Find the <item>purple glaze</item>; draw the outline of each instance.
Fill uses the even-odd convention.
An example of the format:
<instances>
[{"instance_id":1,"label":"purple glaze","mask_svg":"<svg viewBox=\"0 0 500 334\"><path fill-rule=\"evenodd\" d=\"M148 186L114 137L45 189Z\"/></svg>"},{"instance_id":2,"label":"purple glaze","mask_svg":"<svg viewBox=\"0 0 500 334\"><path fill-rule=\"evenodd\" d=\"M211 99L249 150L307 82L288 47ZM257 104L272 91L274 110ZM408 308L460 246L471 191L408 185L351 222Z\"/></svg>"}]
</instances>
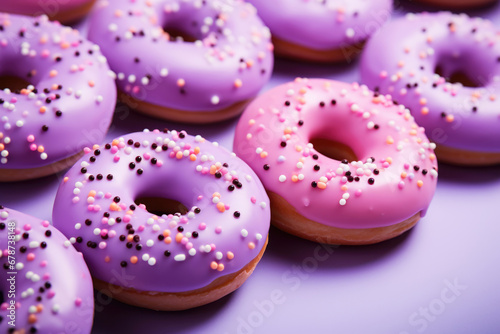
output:
<instances>
[{"instance_id":1,"label":"purple glaze","mask_svg":"<svg viewBox=\"0 0 500 334\"><path fill-rule=\"evenodd\" d=\"M104 138L110 123L116 101L116 88L105 58L99 51L99 47L86 40L75 30L47 20L46 16L35 18L16 15L0 14L0 62L1 66L0 75L16 76L33 83L18 94L7 89L0 91L0 98L3 103L0 108L0 168L13 169L35 168L51 164L76 154L84 147Z\"/></svg>"},{"instance_id":2,"label":"purple glaze","mask_svg":"<svg viewBox=\"0 0 500 334\"><path fill-rule=\"evenodd\" d=\"M0 2L0 11L3 12L37 16L39 15L46 14L50 16L56 15L62 12L72 11L80 9L83 6L92 2L92 0L22 0L5 0Z\"/></svg>"},{"instance_id":3,"label":"purple glaze","mask_svg":"<svg viewBox=\"0 0 500 334\"><path fill-rule=\"evenodd\" d=\"M0 261L2 265L2 272L0 286L4 300L0 307L0 333L7 333L9 329L14 328L22 333L90 333L93 321L94 305L92 281L89 271L82 257L82 253L77 252L65 236L47 222L8 208L0 207ZM9 253L13 246L9 242L9 235L15 236L15 253ZM11 300L14 304L15 310L15 328L11 320ZM15 289L7 280L15 275ZM14 257L16 262L11 269L8 264ZM9 296L11 290L15 290L15 296Z\"/></svg>"},{"instance_id":4,"label":"purple glaze","mask_svg":"<svg viewBox=\"0 0 500 334\"><path fill-rule=\"evenodd\" d=\"M266 241L270 222L270 212L267 194L255 173L241 160L225 149L198 136L189 136L184 131L163 133L156 130L152 132L132 133L115 140L108 146L100 146L99 151L91 150L68 172L57 193L53 213L54 225L61 229L84 255L93 276L104 281L143 291L177 292L193 290L207 285L217 278L240 270L259 254ZM183 216L165 215L159 217L149 212L142 206L137 206L133 201L145 196L173 199L185 204L189 212ZM120 241L122 235L130 235L131 240ZM126 279L117 281L117 273ZM102 180L97 179L97 174L102 174ZM108 180L108 175L112 175L112 180ZM220 268L210 268L214 264Z\"/></svg>"},{"instance_id":5,"label":"purple glaze","mask_svg":"<svg viewBox=\"0 0 500 334\"><path fill-rule=\"evenodd\" d=\"M244 112L237 126L233 147L234 151L256 171L267 190L280 195L304 217L324 225L349 229L383 227L398 223L420 212L421 216L425 215L435 191L437 180L437 164L433 150L434 145L429 142L422 128L417 126L406 108L394 105L390 98L375 95L364 86L323 79L299 79L276 87L255 99ZM327 157L316 150L310 142L320 138L342 143L352 149L359 161L341 161Z\"/></svg>"},{"instance_id":6,"label":"purple glaze","mask_svg":"<svg viewBox=\"0 0 500 334\"><path fill-rule=\"evenodd\" d=\"M271 30L272 35L288 42L318 50L341 49L356 43L364 41L390 18L392 10L392 1L388 0L328 0L324 1L310 0L247 0L257 8L257 13Z\"/></svg>"},{"instance_id":7,"label":"purple glaze","mask_svg":"<svg viewBox=\"0 0 500 334\"><path fill-rule=\"evenodd\" d=\"M104 0L96 4L97 8L91 17L89 27L89 38L101 46L103 53L109 58L111 68L118 74L118 88L137 99L164 107L188 111L216 111L238 102L254 97L268 80L272 72L273 58L269 31L255 14L254 7L240 0L206 1L190 1L170 0L139 1L123 0L108 1ZM164 33L163 26L177 29L187 33L196 38L197 42L170 41L168 35ZM146 3L153 3L149 7Z\"/></svg>"},{"instance_id":8,"label":"purple glaze","mask_svg":"<svg viewBox=\"0 0 500 334\"><path fill-rule=\"evenodd\" d=\"M464 14L456 15L447 12L433 13L409 14L386 25L369 41L362 56L361 67L362 81L372 88L377 88L383 93L389 93L396 100L410 109L418 124L424 127L431 140L448 147L479 152L500 152L500 45L498 37L498 28L494 27L491 22L480 18L470 18ZM459 83L452 84L434 72L439 65L445 77L461 70L481 87L466 87Z\"/></svg>"}]
</instances>

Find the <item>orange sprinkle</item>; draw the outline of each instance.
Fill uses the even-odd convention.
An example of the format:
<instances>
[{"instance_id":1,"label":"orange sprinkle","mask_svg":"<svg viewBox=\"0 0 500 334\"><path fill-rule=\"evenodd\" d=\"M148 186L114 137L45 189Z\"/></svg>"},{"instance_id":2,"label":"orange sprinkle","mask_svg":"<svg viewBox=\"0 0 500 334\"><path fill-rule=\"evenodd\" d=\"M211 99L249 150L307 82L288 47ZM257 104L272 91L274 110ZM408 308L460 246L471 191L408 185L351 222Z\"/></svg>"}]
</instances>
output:
<instances>
[{"instance_id":1,"label":"orange sprinkle","mask_svg":"<svg viewBox=\"0 0 500 334\"><path fill-rule=\"evenodd\" d=\"M269 154L265 151L263 151L262 153L261 151L260 157L262 158L266 158L268 155Z\"/></svg>"},{"instance_id":2,"label":"orange sprinkle","mask_svg":"<svg viewBox=\"0 0 500 334\"><path fill-rule=\"evenodd\" d=\"M111 211L121 211L121 209L119 205L117 203L113 202L109 205L111 206L109 207Z\"/></svg>"},{"instance_id":3,"label":"orange sprinkle","mask_svg":"<svg viewBox=\"0 0 500 334\"><path fill-rule=\"evenodd\" d=\"M417 131L414 129L413 129L409 131L409 134L413 136L416 136L417 135Z\"/></svg>"},{"instance_id":4,"label":"orange sprinkle","mask_svg":"<svg viewBox=\"0 0 500 334\"><path fill-rule=\"evenodd\" d=\"M176 154L176 158L179 159L181 159L183 157L183 153L180 151L179 150Z\"/></svg>"},{"instance_id":5,"label":"orange sprinkle","mask_svg":"<svg viewBox=\"0 0 500 334\"><path fill-rule=\"evenodd\" d=\"M454 121L454 116L450 114L446 116L446 121L450 123Z\"/></svg>"},{"instance_id":6,"label":"orange sprinkle","mask_svg":"<svg viewBox=\"0 0 500 334\"><path fill-rule=\"evenodd\" d=\"M230 251L228 251L227 253L227 257L230 261L231 260L234 258L234 254Z\"/></svg>"},{"instance_id":7,"label":"orange sprinkle","mask_svg":"<svg viewBox=\"0 0 500 334\"><path fill-rule=\"evenodd\" d=\"M114 14L116 18L117 17L121 17L123 14L124 13L120 10L116 10Z\"/></svg>"},{"instance_id":8,"label":"orange sprinkle","mask_svg":"<svg viewBox=\"0 0 500 334\"><path fill-rule=\"evenodd\" d=\"M119 141L120 140L116 139L112 141L112 146L118 146L119 142Z\"/></svg>"},{"instance_id":9,"label":"orange sprinkle","mask_svg":"<svg viewBox=\"0 0 500 334\"><path fill-rule=\"evenodd\" d=\"M404 179L407 177L407 173L406 172L402 172L401 174L401 178Z\"/></svg>"},{"instance_id":10,"label":"orange sprinkle","mask_svg":"<svg viewBox=\"0 0 500 334\"><path fill-rule=\"evenodd\" d=\"M169 244L172 242L172 238L171 237L167 237L164 239L164 243Z\"/></svg>"},{"instance_id":11,"label":"orange sprinkle","mask_svg":"<svg viewBox=\"0 0 500 334\"><path fill-rule=\"evenodd\" d=\"M218 264L214 261L212 261L210 265L210 267L211 269L216 270L218 268Z\"/></svg>"},{"instance_id":12,"label":"orange sprinkle","mask_svg":"<svg viewBox=\"0 0 500 334\"><path fill-rule=\"evenodd\" d=\"M38 304L36 307L38 313L42 312L43 310L43 305L42 304Z\"/></svg>"},{"instance_id":13,"label":"orange sprinkle","mask_svg":"<svg viewBox=\"0 0 500 334\"><path fill-rule=\"evenodd\" d=\"M57 76L58 72L56 70L52 70L49 72L49 76L52 77L53 77Z\"/></svg>"},{"instance_id":14,"label":"orange sprinkle","mask_svg":"<svg viewBox=\"0 0 500 334\"><path fill-rule=\"evenodd\" d=\"M3 143L2 145L0 142L0 152L2 149L3 151L5 147Z\"/></svg>"},{"instance_id":15,"label":"orange sprinkle","mask_svg":"<svg viewBox=\"0 0 500 334\"><path fill-rule=\"evenodd\" d=\"M65 178L64 176L63 182L66 183L69 179L70 178L66 176Z\"/></svg>"},{"instance_id":16,"label":"orange sprinkle","mask_svg":"<svg viewBox=\"0 0 500 334\"><path fill-rule=\"evenodd\" d=\"M134 264L138 262L138 260L137 256L133 256L130 258L130 262L133 264Z\"/></svg>"},{"instance_id":17,"label":"orange sprinkle","mask_svg":"<svg viewBox=\"0 0 500 334\"><path fill-rule=\"evenodd\" d=\"M301 152L303 150L302 146L298 145L297 146L296 144L295 149L297 152Z\"/></svg>"},{"instance_id":18,"label":"orange sprinkle","mask_svg":"<svg viewBox=\"0 0 500 334\"><path fill-rule=\"evenodd\" d=\"M104 259L105 262L108 263L109 263L111 259L110 258L109 256L106 256Z\"/></svg>"},{"instance_id":19,"label":"orange sprinkle","mask_svg":"<svg viewBox=\"0 0 500 334\"><path fill-rule=\"evenodd\" d=\"M427 107L423 107L421 110L421 112L423 115L427 115L429 113L429 109Z\"/></svg>"},{"instance_id":20,"label":"orange sprinkle","mask_svg":"<svg viewBox=\"0 0 500 334\"><path fill-rule=\"evenodd\" d=\"M162 234L163 234L164 237L166 237L170 236L171 233L170 230L164 230Z\"/></svg>"},{"instance_id":21,"label":"orange sprinkle","mask_svg":"<svg viewBox=\"0 0 500 334\"><path fill-rule=\"evenodd\" d=\"M197 158L195 154L191 154L189 158L190 158L190 161L196 161Z\"/></svg>"},{"instance_id":22,"label":"orange sprinkle","mask_svg":"<svg viewBox=\"0 0 500 334\"><path fill-rule=\"evenodd\" d=\"M218 271L223 271L224 269L224 265L223 264L219 264L217 268Z\"/></svg>"},{"instance_id":23,"label":"orange sprinkle","mask_svg":"<svg viewBox=\"0 0 500 334\"><path fill-rule=\"evenodd\" d=\"M225 210L225 206L222 202L218 202L216 206L217 208L220 212L224 212Z\"/></svg>"},{"instance_id":24,"label":"orange sprinkle","mask_svg":"<svg viewBox=\"0 0 500 334\"><path fill-rule=\"evenodd\" d=\"M60 46L62 49L66 49L70 47L70 43L66 42L61 42Z\"/></svg>"},{"instance_id":25,"label":"orange sprinkle","mask_svg":"<svg viewBox=\"0 0 500 334\"><path fill-rule=\"evenodd\" d=\"M292 131L291 127L286 127L284 131L284 134L291 134L292 132Z\"/></svg>"},{"instance_id":26,"label":"orange sprinkle","mask_svg":"<svg viewBox=\"0 0 500 334\"><path fill-rule=\"evenodd\" d=\"M41 145L39 145L37 149L37 150L39 153L43 153L44 151L44 147Z\"/></svg>"},{"instance_id":27,"label":"orange sprinkle","mask_svg":"<svg viewBox=\"0 0 500 334\"><path fill-rule=\"evenodd\" d=\"M95 197L96 195L96 191L95 190L91 190L88 195L88 197Z\"/></svg>"},{"instance_id":28,"label":"orange sprinkle","mask_svg":"<svg viewBox=\"0 0 500 334\"><path fill-rule=\"evenodd\" d=\"M128 242L132 242L134 237L132 234L128 234L127 236L127 240Z\"/></svg>"},{"instance_id":29,"label":"orange sprinkle","mask_svg":"<svg viewBox=\"0 0 500 334\"><path fill-rule=\"evenodd\" d=\"M254 125L255 124L255 120L254 119L250 119L248 123L250 126Z\"/></svg>"},{"instance_id":30,"label":"orange sprinkle","mask_svg":"<svg viewBox=\"0 0 500 334\"><path fill-rule=\"evenodd\" d=\"M175 241L179 243L180 243L183 237L184 237L182 233L177 233L176 238L175 236Z\"/></svg>"},{"instance_id":31,"label":"orange sprinkle","mask_svg":"<svg viewBox=\"0 0 500 334\"><path fill-rule=\"evenodd\" d=\"M47 108L45 106L41 106L43 107L40 107L39 112L43 114L46 112Z\"/></svg>"},{"instance_id":32,"label":"orange sprinkle","mask_svg":"<svg viewBox=\"0 0 500 334\"><path fill-rule=\"evenodd\" d=\"M181 78L177 80L177 86L180 87L184 87L185 85L185 80Z\"/></svg>"},{"instance_id":33,"label":"orange sprinkle","mask_svg":"<svg viewBox=\"0 0 500 334\"><path fill-rule=\"evenodd\" d=\"M95 82L93 80L89 80L88 84L90 87L94 87L95 86Z\"/></svg>"},{"instance_id":34,"label":"orange sprinkle","mask_svg":"<svg viewBox=\"0 0 500 334\"><path fill-rule=\"evenodd\" d=\"M418 180L417 183L417 185L420 189L423 185L423 181L422 180Z\"/></svg>"},{"instance_id":35,"label":"orange sprinkle","mask_svg":"<svg viewBox=\"0 0 500 334\"><path fill-rule=\"evenodd\" d=\"M33 324L37 322L37 318L35 314L30 314L28 318L28 322L31 324Z\"/></svg>"},{"instance_id":36,"label":"orange sprinkle","mask_svg":"<svg viewBox=\"0 0 500 334\"><path fill-rule=\"evenodd\" d=\"M435 154L431 153L429 156L429 159L432 161L436 159L436 158Z\"/></svg>"},{"instance_id":37,"label":"orange sprinkle","mask_svg":"<svg viewBox=\"0 0 500 334\"><path fill-rule=\"evenodd\" d=\"M496 96L494 95L490 95L489 97L490 101L495 101L496 100Z\"/></svg>"},{"instance_id":38,"label":"orange sprinkle","mask_svg":"<svg viewBox=\"0 0 500 334\"><path fill-rule=\"evenodd\" d=\"M216 197L220 198L221 197L220 193L216 192L214 192L212 196L212 198Z\"/></svg>"},{"instance_id":39,"label":"orange sprinkle","mask_svg":"<svg viewBox=\"0 0 500 334\"><path fill-rule=\"evenodd\" d=\"M390 136L387 136L386 141L387 144L392 144L394 143L394 139Z\"/></svg>"},{"instance_id":40,"label":"orange sprinkle","mask_svg":"<svg viewBox=\"0 0 500 334\"><path fill-rule=\"evenodd\" d=\"M253 242L249 242L248 244L248 248L250 249L254 249L255 248L255 244Z\"/></svg>"},{"instance_id":41,"label":"orange sprinkle","mask_svg":"<svg viewBox=\"0 0 500 334\"><path fill-rule=\"evenodd\" d=\"M342 185L341 188L342 191L346 192L348 190L348 186L346 185Z\"/></svg>"},{"instance_id":42,"label":"orange sprinkle","mask_svg":"<svg viewBox=\"0 0 500 334\"><path fill-rule=\"evenodd\" d=\"M297 182L298 180L298 176L296 175L292 175L292 179L291 177L292 181L293 182Z\"/></svg>"},{"instance_id":43,"label":"orange sprinkle","mask_svg":"<svg viewBox=\"0 0 500 334\"><path fill-rule=\"evenodd\" d=\"M318 188L321 189L325 189L327 185L325 184L327 183L322 182L318 182L317 185Z\"/></svg>"},{"instance_id":44,"label":"orange sprinkle","mask_svg":"<svg viewBox=\"0 0 500 334\"><path fill-rule=\"evenodd\" d=\"M199 154L201 150L199 147L195 147L194 152L194 154Z\"/></svg>"},{"instance_id":45,"label":"orange sprinkle","mask_svg":"<svg viewBox=\"0 0 500 334\"><path fill-rule=\"evenodd\" d=\"M391 157L387 157L386 160L389 164L392 164L393 160Z\"/></svg>"},{"instance_id":46,"label":"orange sprinkle","mask_svg":"<svg viewBox=\"0 0 500 334\"><path fill-rule=\"evenodd\" d=\"M234 86L237 88L241 87L242 85L242 81L240 79L236 79L234 82Z\"/></svg>"},{"instance_id":47,"label":"orange sprinkle","mask_svg":"<svg viewBox=\"0 0 500 334\"><path fill-rule=\"evenodd\" d=\"M420 105L426 105L427 103L427 99L425 98L421 98L419 101Z\"/></svg>"}]
</instances>

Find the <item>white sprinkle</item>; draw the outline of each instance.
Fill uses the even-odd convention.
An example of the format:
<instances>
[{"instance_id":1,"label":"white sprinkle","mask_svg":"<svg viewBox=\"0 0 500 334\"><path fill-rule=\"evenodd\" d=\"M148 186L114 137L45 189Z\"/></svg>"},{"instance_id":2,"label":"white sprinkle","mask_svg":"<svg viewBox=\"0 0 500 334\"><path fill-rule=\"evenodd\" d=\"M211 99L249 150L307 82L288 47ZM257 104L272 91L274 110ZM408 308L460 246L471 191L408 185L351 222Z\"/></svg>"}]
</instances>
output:
<instances>
[{"instance_id":1,"label":"white sprinkle","mask_svg":"<svg viewBox=\"0 0 500 334\"><path fill-rule=\"evenodd\" d=\"M58 304L54 304L56 305L53 305L52 310L52 312L57 313L60 311L60 306Z\"/></svg>"},{"instance_id":2,"label":"white sprinkle","mask_svg":"<svg viewBox=\"0 0 500 334\"><path fill-rule=\"evenodd\" d=\"M46 160L48 157L47 153L44 152L40 154L40 158L43 160Z\"/></svg>"},{"instance_id":3,"label":"white sprinkle","mask_svg":"<svg viewBox=\"0 0 500 334\"><path fill-rule=\"evenodd\" d=\"M341 200L340 198L339 204L343 206L346 204L346 200L342 198Z\"/></svg>"},{"instance_id":4,"label":"white sprinkle","mask_svg":"<svg viewBox=\"0 0 500 334\"><path fill-rule=\"evenodd\" d=\"M257 233L255 237L256 237L257 240L261 240L263 236L259 233Z\"/></svg>"},{"instance_id":5,"label":"white sprinkle","mask_svg":"<svg viewBox=\"0 0 500 334\"><path fill-rule=\"evenodd\" d=\"M37 241L31 241L29 244L29 248L38 248L40 245L41 244Z\"/></svg>"},{"instance_id":6,"label":"white sprinkle","mask_svg":"<svg viewBox=\"0 0 500 334\"><path fill-rule=\"evenodd\" d=\"M282 163L282 162L286 161L286 157L282 155L281 154L278 158L278 163Z\"/></svg>"},{"instance_id":7,"label":"white sprinkle","mask_svg":"<svg viewBox=\"0 0 500 334\"><path fill-rule=\"evenodd\" d=\"M101 229L97 228L96 227L93 231L93 234L97 236L98 235L100 235L101 231Z\"/></svg>"},{"instance_id":8,"label":"white sprinkle","mask_svg":"<svg viewBox=\"0 0 500 334\"><path fill-rule=\"evenodd\" d=\"M267 207L267 203L266 202L262 202L259 204L262 209L263 207L263 209Z\"/></svg>"},{"instance_id":9,"label":"white sprinkle","mask_svg":"<svg viewBox=\"0 0 500 334\"><path fill-rule=\"evenodd\" d=\"M196 254L196 250L194 248L190 248L188 252L190 256L194 256Z\"/></svg>"},{"instance_id":10,"label":"white sprinkle","mask_svg":"<svg viewBox=\"0 0 500 334\"><path fill-rule=\"evenodd\" d=\"M69 240L65 240L63 244L64 247L67 248L71 246L71 242Z\"/></svg>"},{"instance_id":11,"label":"white sprinkle","mask_svg":"<svg viewBox=\"0 0 500 334\"><path fill-rule=\"evenodd\" d=\"M175 256L174 259L176 261L184 261L186 258L185 254L179 254Z\"/></svg>"},{"instance_id":12,"label":"white sprinkle","mask_svg":"<svg viewBox=\"0 0 500 334\"><path fill-rule=\"evenodd\" d=\"M343 199L347 200L350 196L350 194L348 193L344 193L342 196Z\"/></svg>"},{"instance_id":13,"label":"white sprinkle","mask_svg":"<svg viewBox=\"0 0 500 334\"><path fill-rule=\"evenodd\" d=\"M154 245L154 241L152 239L148 239L150 240L147 240L146 244L148 247L152 247Z\"/></svg>"},{"instance_id":14,"label":"white sprinkle","mask_svg":"<svg viewBox=\"0 0 500 334\"><path fill-rule=\"evenodd\" d=\"M22 270L24 268L24 264L19 262L20 263L16 263L16 270Z\"/></svg>"},{"instance_id":15,"label":"white sprinkle","mask_svg":"<svg viewBox=\"0 0 500 334\"><path fill-rule=\"evenodd\" d=\"M168 74L168 69L166 68L162 68L160 71L160 76L162 77L166 77Z\"/></svg>"},{"instance_id":16,"label":"white sprinkle","mask_svg":"<svg viewBox=\"0 0 500 334\"><path fill-rule=\"evenodd\" d=\"M211 103L215 105L216 105L220 102L220 98L216 95L215 95L211 97Z\"/></svg>"},{"instance_id":17,"label":"white sprinkle","mask_svg":"<svg viewBox=\"0 0 500 334\"><path fill-rule=\"evenodd\" d=\"M354 29L350 28L349 27L346 31L346 35L349 39L350 38L354 37L355 33Z\"/></svg>"},{"instance_id":18,"label":"white sprinkle","mask_svg":"<svg viewBox=\"0 0 500 334\"><path fill-rule=\"evenodd\" d=\"M217 260L221 260L223 257L223 253L219 251L218 250L215 254L215 256Z\"/></svg>"},{"instance_id":19,"label":"white sprinkle","mask_svg":"<svg viewBox=\"0 0 500 334\"><path fill-rule=\"evenodd\" d=\"M145 253L144 255L143 253L142 260L144 261L148 261L150 257L149 254Z\"/></svg>"},{"instance_id":20,"label":"white sprinkle","mask_svg":"<svg viewBox=\"0 0 500 334\"><path fill-rule=\"evenodd\" d=\"M286 176L284 175L280 175L279 178L280 183L281 182L285 182L286 180Z\"/></svg>"},{"instance_id":21,"label":"white sprinkle","mask_svg":"<svg viewBox=\"0 0 500 334\"><path fill-rule=\"evenodd\" d=\"M79 230L81 228L81 224L79 223L77 223L77 225L76 223L74 228L77 230Z\"/></svg>"},{"instance_id":22,"label":"white sprinkle","mask_svg":"<svg viewBox=\"0 0 500 334\"><path fill-rule=\"evenodd\" d=\"M246 229L242 229L241 231L241 235L244 237L247 237L248 235L248 231Z\"/></svg>"},{"instance_id":23,"label":"white sprinkle","mask_svg":"<svg viewBox=\"0 0 500 334\"><path fill-rule=\"evenodd\" d=\"M153 257L152 257L148 259L148 263L150 266L154 266L156 263L156 259Z\"/></svg>"},{"instance_id":24,"label":"white sprinkle","mask_svg":"<svg viewBox=\"0 0 500 334\"><path fill-rule=\"evenodd\" d=\"M298 162L296 166L298 169L302 169L303 167L303 163L302 162Z\"/></svg>"}]
</instances>

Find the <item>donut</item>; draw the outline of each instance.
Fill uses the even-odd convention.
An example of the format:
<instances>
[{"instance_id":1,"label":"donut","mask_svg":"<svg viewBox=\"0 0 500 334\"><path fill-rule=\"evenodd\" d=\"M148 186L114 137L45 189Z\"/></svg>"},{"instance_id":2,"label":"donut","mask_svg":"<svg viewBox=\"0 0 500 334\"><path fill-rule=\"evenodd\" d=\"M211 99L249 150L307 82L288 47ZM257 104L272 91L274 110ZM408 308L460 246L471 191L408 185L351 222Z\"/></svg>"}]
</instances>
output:
<instances>
[{"instance_id":1,"label":"donut","mask_svg":"<svg viewBox=\"0 0 500 334\"><path fill-rule=\"evenodd\" d=\"M256 6L258 14L271 31L275 55L281 57L304 61L319 62L352 62L360 53L366 39L390 18L392 10L392 1L388 0L371 1L363 0L335 0L315 1L293 0L246 0Z\"/></svg>"},{"instance_id":2,"label":"donut","mask_svg":"<svg viewBox=\"0 0 500 334\"><path fill-rule=\"evenodd\" d=\"M0 77L0 87L7 87L0 91L0 182L31 179L56 173L72 165L81 155L82 149L96 141L102 141L110 124L116 102L116 89L113 76L98 46L88 41L73 29L48 20L47 16L31 17L0 13L0 65L2 69Z\"/></svg>"},{"instance_id":3,"label":"donut","mask_svg":"<svg viewBox=\"0 0 500 334\"><path fill-rule=\"evenodd\" d=\"M94 305L94 297L91 277L81 253L77 252L66 237L46 221L0 206L0 261L2 265L2 279L0 283L0 332L17 334L30 333L90 333L93 321Z\"/></svg>"},{"instance_id":4,"label":"donut","mask_svg":"<svg viewBox=\"0 0 500 334\"><path fill-rule=\"evenodd\" d=\"M181 310L203 305L223 297L238 288L250 275L262 256L266 246L270 222L269 200L259 179L245 163L225 149L198 136L190 136L184 131L150 131L128 134L100 147L94 146L66 175L58 190L53 211L53 222L85 256L97 290L125 303L157 310ZM120 273L125 279L117 280L116 273Z\"/></svg>"},{"instance_id":5,"label":"donut","mask_svg":"<svg viewBox=\"0 0 500 334\"><path fill-rule=\"evenodd\" d=\"M489 21L479 18L471 18L464 14L457 15L447 12L433 13L409 14L386 25L369 41L361 60L361 81L371 88L384 94L391 94L395 100L409 108L418 124L425 128L430 139L437 144L436 153L440 162L471 166L500 164L500 43L498 31Z\"/></svg>"},{"instance_id":6,"label":"donut","mask_svg":"<svg viewBox=\"0 0 500 334\"><path fill-rule=\"evenodd\" d=\"M24 15L37 16L45 14L52 20L56 20L65 23L72 23L84 17L90 10L95 2L95 0L16 0L14 1L0 1L0 12L4 12Z\"/></svg>"},{"instance_id":7,"label":"donut","mask_svg":"<svg viewBox=\"0 0 500 334\"><path fill-rule=\"evenodd\" d=\"M205 123L221 121L241 113L244 107L259 91L271 76L273 62L272 48L269 31L257 16L254 7L241 0L123 0L105 1L97 3L97 8L90 19L89 38L101 46L104 54L108 57L111 68L117 73L117 84L120 94L120 99L132 108L152 116L169 120L193 123Z\"/></svg>"},{"instance_id":8,"label":"donut","mask_svg":"<svg viewBox=\"0 0 500 334\"><path fill-rule=\"evenodd\" d=\"M376 243L399 235L414 226L426 213L436 188L437 176L437 163L433 150L434 146L426 137L423 128L418 126L406 108L393 102L389 96L379 95L356 83L350 84L324 79L297 78L295 81L280 85L261 95L248 106L237 124L233 150L254 169L264 185L271 201L272 224L279 228L296 236L321 243L355 245Z\"/></svg>"}]
</instances>

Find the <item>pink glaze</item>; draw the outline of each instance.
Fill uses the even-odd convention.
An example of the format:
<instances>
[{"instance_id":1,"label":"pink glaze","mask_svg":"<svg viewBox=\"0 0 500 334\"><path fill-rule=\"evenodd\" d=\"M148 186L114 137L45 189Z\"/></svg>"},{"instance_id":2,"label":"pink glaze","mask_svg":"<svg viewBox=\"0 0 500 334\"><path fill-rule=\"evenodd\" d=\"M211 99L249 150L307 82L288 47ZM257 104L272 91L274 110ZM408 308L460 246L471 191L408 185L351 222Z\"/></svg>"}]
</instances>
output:
<instances>
[{"instance_id":1,"label":"pink glaze","mask_svg":"<svg viewBox=\"0 0 500 334\"><path fill-rule=\"evenodd\" d=\"M33 83L18 93L5 89L0 94L0 173L3 168L11 169L34 168L48 165L74 155L94 141L99 141L104 138L112 117L116 100L116 89L106 59L101 54L98 46L87 41L74 29L49 21L46 16L35 18L16 15L0 14L0 76L15 76Z\"/></svg>"},{"instance_id":2,"label":"pink glaze","mask_svg":"<svg viewBox=\"0 0 500 334\"><path fill-rule=\"evenodd\" d=\"M6 333L15 328L17 333L90 333L93 321L94 305L92 281L89 271L80 253L78 253L64 235L45 221L0 206L0 261L2 265L2 272L0 284L3 299L0 305L0 333ZM16 242L9 243L11 237ZM15 314L15 320L10 316Z\"/></svg>"},{"instance_id":3,"label":"pink glaze","mask_svg":"<svg viewBox=\"0 0 500 334\"><path fill-rule=\"evenodd\" d=\"M97 3L97 8L91 17L89 28L89 38L101 46L103 52L109 59L111 67L118 75L117 84L119 89L139 100L164 107L187 111L210 111L219 110L255 96L271 76L273 61L272 48L269 31L255 14L255 8L241 0L181 0L117 0L111 1L103 0ZM163 27L179 30L195 38L196 42L187 42L180 40L171 40L169 34L164 32Z\"/></svg>"},{"instance_id":4,"label":"pink glaze","mask_svg":"<svg viewBox=\"0 0 500 334\"><path fill-rule=\"evenodd\" d=\"M68 172L57 193L53 213L54 224L66 234L78 250L82 251L93 276L104 281L143 291L177 292L188 291L206 286L217 278L240 270L259 254L265 244L270 224L269 199L256 174L241 160L225 149L198 136L189 136L184 131L163 133L157 130L150 132L128 134L88 153ZM160 217L147 211L145 205L137 205L134 201L142 197L157 197L178 200L190 210L184 215L164 215ZM117 153L112 153L112 147L118 147ZM121 160L115 161L114 156L120 156Z\"/></svg>"},{"instance_id":5,"label":"pink glaze","mask_svg":"<svg viewBox=\"0 0 500 334\"><path fill-rule=\"evenodd\" d=\"M370 40L362 57L361 68L362 81L372 88L392 95L394 99L408 107L419 125L423 126L431 140L448 147L479 152L500 152L500 50L499 27L494 27L491 22L480 18L470 18L464 14L456 15L446 12L435 13L409 14L386 25ZM480 87L466 87L459 83L449 83L442 76L435 74L436 67L440 67L445 78L461 70Z\"/></svg>"},{"instance_id":6,"label":"pink glaze","mask_svg":"<svg viewBox=\"0 0 500 334\"><path fill-rule=\"evenodd\" d=\"M0 2L0 11L3 12L27 15L37 16L45 14L51 17L56 16L62 12L78 10L83 6L92 2L94 0L4 0Z\"/></svg>"},{"instance_id":7,"label":"pink glaze","mask_svg":"<svg viewBox=\"0 0 500 334\"><path fill-rule=\"evenodd\" d=\"M325 225L342 228L367 228L387 226L400 222L419 212L425 214L435 191L437 179L437 164L433 150L434 144L429 143L423 128L417 126L407 109L400 105L394 105L389 97L380 96L357 84L349 84L323 79L300 79L281 85L267 92L251 103L242 116L237 126L234 143L234 151L254 169L268 191L274 192L282 197L302 215L307 218ZM339 142L350 147L359 161L343 162L326 157L314 149L310 141L319 138Z\"/></svg>"},{"instance_id":8,"label":"pink glaze","mask_svg":"<svg viewBox=\"0 0 500 334\"><path fill-rule=\"evenodd\" d=\"M257 8L258 14L270 29L273 36L295 44L318 50L339 49L346 48L351 45L364 41L390 18L392 10L392 0L327 0L323 1L311 0L247 0Z\"/></svg>"}]
</instances>

